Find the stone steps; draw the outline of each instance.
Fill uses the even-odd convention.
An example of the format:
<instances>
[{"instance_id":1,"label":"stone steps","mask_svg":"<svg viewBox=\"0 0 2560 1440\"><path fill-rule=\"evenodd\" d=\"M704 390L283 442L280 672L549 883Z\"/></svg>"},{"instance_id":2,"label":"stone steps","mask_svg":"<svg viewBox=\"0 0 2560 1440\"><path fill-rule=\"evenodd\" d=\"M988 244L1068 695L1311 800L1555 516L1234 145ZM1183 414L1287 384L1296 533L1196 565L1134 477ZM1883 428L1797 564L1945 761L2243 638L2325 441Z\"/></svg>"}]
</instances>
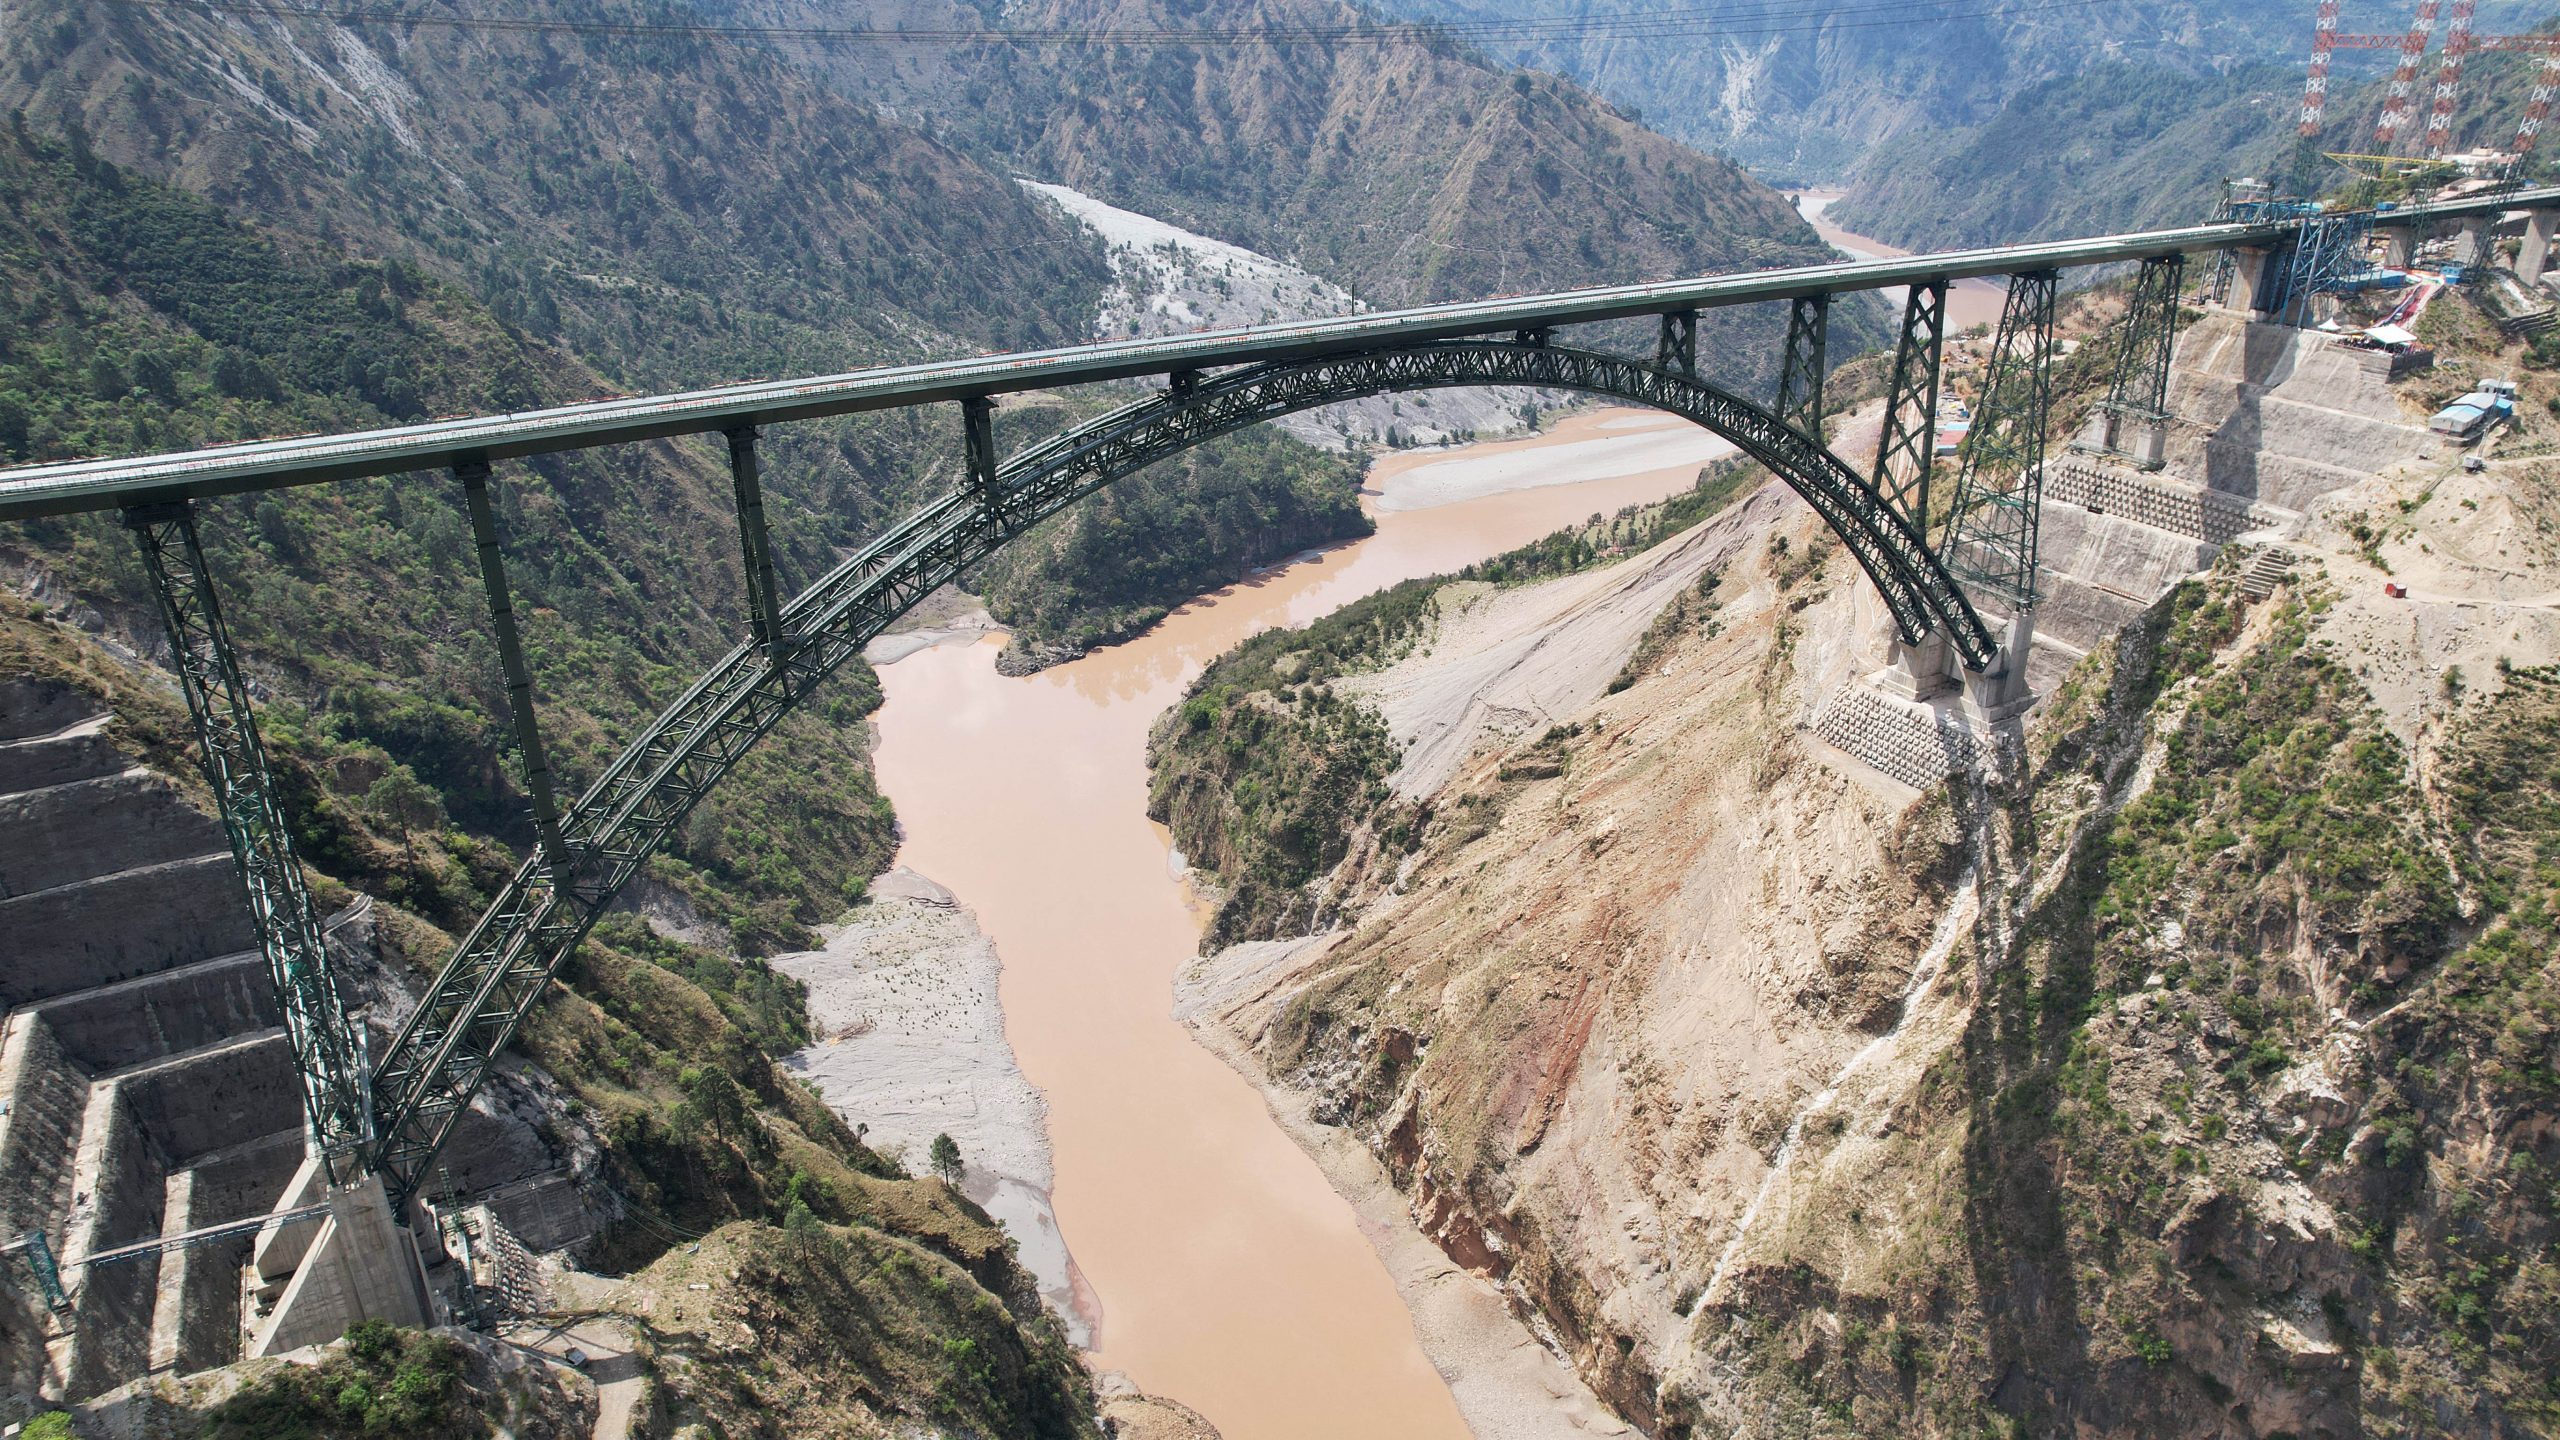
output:
<instances>
[{"instance_id":1,"label":"stone steps","mask_svg":"<svg viewBox=\"0 0 2560 1440\"><path fill-rule=\"evenodd\" d=\"M2244 566L2238 584L2239 593L2250 600L2261 600L2271 596L2290 574L2296 559L2291 552L2280 546L2267 546L2257 551Z\"/></svg>"}]
</instances>

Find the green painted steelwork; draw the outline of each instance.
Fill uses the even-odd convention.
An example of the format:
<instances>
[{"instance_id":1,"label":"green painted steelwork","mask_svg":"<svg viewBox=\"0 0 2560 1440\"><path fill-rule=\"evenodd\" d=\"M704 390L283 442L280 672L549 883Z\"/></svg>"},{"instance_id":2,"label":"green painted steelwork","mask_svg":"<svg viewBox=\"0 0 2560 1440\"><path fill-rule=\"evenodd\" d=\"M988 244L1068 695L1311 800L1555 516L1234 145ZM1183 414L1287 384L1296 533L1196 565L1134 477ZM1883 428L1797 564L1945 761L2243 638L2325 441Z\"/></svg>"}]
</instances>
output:
<instances>
[{"instance_id":1,"label":"green painted steelwork","mask_svg":"<svg viewBox=\"0 0 2560 1440\"><path fill-rule=\"evenodd\" d=\"M203 750L204 775L215 796L284 1018L286 1034L300 1072L308 1141L335 1179L351 1177L373 1137L365 1045L347 1009L271 778L247 688L236 663L187 502L125 510L124 521L134 534L171 643L171 660Z\"/></svg>"},{"instance_id":2,"label":"green painted steelwork","mask_svg":"<svg viewBox=\"0 0 2560 1440\"><path fill-rule=\"evenodd\" d=\"M784 664L767 665L753 641L738 646L653 723L566 813L562 833L577 862L566 876L526 863L450 959L376 1069L377 1161L398 1199L413 1194L487 1073L563 962L617 891L756 741L908 608L1028 527L1103 485L1217 435L1317 406L1382 393L1463 386L1516 385L1593 393L1674 412L1724 436L1786 480L1830 523L1876 583L1906 641L1941 632L1971 666L1992 664L1996 644L1923 539L1851 468L1770 411L1675 370L1530 340L1454 342L1244 368L1155 395L1020 452L1005 463L984 495L970 482L887 531L789 604L783 618L796 638Z\"/></svg>"},{"instance_id":3,"label":"green painted steelwork","mask_svg":"<svg viewBox=\"0 0 2560 1440\"><path fill-rule=\"evenodd\" d=\"M2127 425L2156 426L2167 422L2167 386L2177 330L2177 318L2186 267L2184 255L2171 255L2144 262L2137 275L2119 341L2108 398L2099 407L2115 419L2114 432L2120 434Z\"/></svg>"},{"instance_id":4,"label":"green painted steelwork","mask_svg":"<svg viewBox=\"0 0 2560 1440\"><path fill-rule=\"evenodd\" d=\"M556 795L534 704L530 670L521 644L488 487L491 472L487 462L474 458L457 465L456 474L463 486L478 560L507 691L511 720L521 755L540 857L557 872L571 862L562 842Z\"/></svg>"},{"instance_id":5,"label":"green painted steelwork","mask_svg":"<svg viewBox=\"0 0 2560 1440\"><path fill-rule=\"evenodd\" d=\"M1948 284L1942 280L1910 287L1895 356L1887 384L1881 435L1871 485L1890 507L1908 519L1915 531L1928 534L1929 494L1937 442L1937 415L1947 314Z\"/></svg>"},{"instance_id":6,"label":"green painted steelwork","mask_svg":"<svg viewBox=\"0 0 2560 1440\"><path fill-rule=\"evenodd\" d=\"M2013 277L1972 426L1963 448L1962 465L1942 552L1947 567L1978 596L2016 612L2034 607L2044 456L2047 440L2058 274L2047 271Z\"/></svg>"},{"instance_id":7,"label":"green painted steelwork","mask_svg":"<svg viewBox=\"0 0 2560 1440\"><path fill-rule=\"evenodd\" d=\"M753 635L777 668L786 662L789 637L782 620L782 606L761 495L757 426L745 425L726 431L732 468L733 492L740 532Z\"/></svg>"},{"instance_id":8,"label":"green painted steelwork","mask_svg":"<svg viewBox=\"0 0 2560 1440\"><path fill-rule=\"evenodd\" d=\"M1776 411L1783 421L1818 442L1822 437L1823 387L1827 365L1827 321L1830 298L1827 293L1792 298L1786 344L1782 363Z\"/></svg>"}]
</instances>

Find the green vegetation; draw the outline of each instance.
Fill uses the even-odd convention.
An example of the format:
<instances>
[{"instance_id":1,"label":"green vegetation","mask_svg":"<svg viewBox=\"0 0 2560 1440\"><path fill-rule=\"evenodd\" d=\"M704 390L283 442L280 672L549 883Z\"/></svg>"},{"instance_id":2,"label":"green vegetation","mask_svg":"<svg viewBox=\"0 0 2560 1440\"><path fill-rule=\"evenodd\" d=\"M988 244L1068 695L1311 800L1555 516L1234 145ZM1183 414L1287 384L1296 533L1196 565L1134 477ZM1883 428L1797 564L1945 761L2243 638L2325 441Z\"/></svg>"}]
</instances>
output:
<instances>
[{"instance_id":1,"label":"green vegetation","mask_svg":"<svg viewBox=\"0 0 2560 1440\"><path fill-rule=\"evenodd\" d=\"M1226 888L1204 943L1212 946L1314 930L1327 920L1315 882L1346 861L1391 861L1417 843L1431 812L1395 797L1387 782L1401 754L1374 708L1340 693L1331 682L1388 665L1427 643L1451 587L1525 583L1578 572L1651 547L1708 519L1766 477L1751 463L1728 459L1705 468L1693 488L1669 499L1590 519L1449 576L1414 579L1358 600L1300 629L1272 629L1250 637L1211 663L1151 737L1149 814L1172 830L1177 849ZM1712 586L1713 576L1671 606L1686 624Z\"/></svg>"},{"instance_id":2,"label":"green vegetation","mask_svg":"<svg viewBox=\"0 0 2560 1440\"><path fill-rule=\"evenodd\" d=\"M1017 630L1014 650L1072 652L1135 635L1192 597L1240 579L1256 566L1309 548L1366 535L1375 529L1357 503L1360 466L1343 457L1317 450L1271 428L1261 426L1181 453L1119 483L1035 528L979 567L970 583L986 597L994 618Z\"/></svg>"},{"instance_id":3,"label":"green vegetation","mask_svg":"<svg viewBox=\"0 0 2560 1440\"><path fill-rule=\"evenodd\" d=\"M372 1319L350 1328L341 1348L316 1365L281 1365L206 1413L200 1440L472 1440L492 1433L490 1418L460 1396L464 1366L462 1346L448 1335L399 1330Z\"/></svg>"},{"instance_id":4,"label":"green vegetation","mask_svg":"<svg viewBox=\"0 0 2560 1440\"><path fill-rule=\"evenodd\" d=\"M2117 60L2021 88L1977 125L1917 128L1862 159L1849 194L1829 214L1843 227L1912 249L1943 249L2196 223L2212 214L2226 180L2245 175L2293 177L2294 188L2314 195L2360 190L2354 176L2320 155L2370 149L2370 126L2381 105L2381 81L2332 88L2324 133L2299 149L2291 119L2301 97L2301 63L2290 55L2283 61L2197 75L2176 64ZM2530 57L2492 53L2473 57L2457 110L2454 149L2507 146L2534 80ZM2553 161L2536 155L2529 174L2549 175ZM2341 198L2368 202L2383 195L2354 193Z\"/></svg>"},{"instance_id":5,"label":"green vegetation","mask_svg":"<svg viewBox=\"0 0 2560 1440\"><path fill-rule=\"evenodd\" d=\"M935 1174L948 1183L958 1185L965 1172L965 1163L956 1142L946 1133L936 1133L929 1147L929 1163Z\"/></svg>"}]
</instances>

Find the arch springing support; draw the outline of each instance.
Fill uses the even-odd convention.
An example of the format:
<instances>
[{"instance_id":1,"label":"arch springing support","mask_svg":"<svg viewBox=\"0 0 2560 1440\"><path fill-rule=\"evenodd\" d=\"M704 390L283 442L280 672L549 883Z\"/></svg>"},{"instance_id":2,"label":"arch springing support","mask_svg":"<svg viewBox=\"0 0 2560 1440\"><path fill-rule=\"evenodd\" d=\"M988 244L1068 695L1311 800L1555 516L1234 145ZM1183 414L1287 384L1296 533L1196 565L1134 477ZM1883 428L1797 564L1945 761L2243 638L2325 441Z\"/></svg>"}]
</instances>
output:
<instances>
[{"instance_id":1,"label":"arch springing support","mask_svg":"<svg viewBox=\"0 0 2560 1440\"><path fill-rule=\"evenodd\" d=\"M396 1200L415 1193L489 1068L610 899L749 748L896 617L1029 526L1109 482L1220 434L1321 405L1382 393L1461 386L1527 386L1605 395L1677 413L1725 437L1784 479L1823 516L1876 583L1905 641L1941 634L1969 666L1997 660L1994 639L1920 534L1837 457L1766 409L1662 365L1553 345L1542 336L1514 341L1450 341L1237 368L1146 398L1018 452L982 486L975 479L899 523L790 602L782 619L796 638L783 665L766 664L754 642L739 645L670 707L587 790L563 818L563 836L576 864L560 875L532 862L520 868L445 965L376 1070L377 1161Z\"/></svg>"},{"instance_id":2,"label":"arch springing support","mask_svg":"<svg viewBox=\"0 0 2560 1440\"><path fill-rule=\"evenodd\" d=\"M2035 576L2048 418L2058 273L2044 270L2013 277L1971 430L1968 434L1943 553L1946 568L1980 595L2016 613L2036 604Z\"/></svg>"}]
</instances>

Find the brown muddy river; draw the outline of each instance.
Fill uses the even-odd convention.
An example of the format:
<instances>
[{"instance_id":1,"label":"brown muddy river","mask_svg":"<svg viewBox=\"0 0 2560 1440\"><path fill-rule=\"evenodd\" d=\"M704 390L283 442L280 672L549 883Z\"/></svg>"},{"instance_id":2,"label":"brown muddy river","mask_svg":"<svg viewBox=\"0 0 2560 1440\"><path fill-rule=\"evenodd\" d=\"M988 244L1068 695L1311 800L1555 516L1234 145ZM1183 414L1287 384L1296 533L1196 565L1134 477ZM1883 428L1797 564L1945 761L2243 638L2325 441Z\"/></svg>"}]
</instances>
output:
<instances>
[{"instance_id":1,"label":"brown muddy river","mask_svg":"<svg viewBox=\"0 0 2560 1440\"><path fill-rule=\"evenodd\" d=\"M1230 1440L1464 1436L1466 1427L1353 1211L1271 1119L1258 1092L1199 1045L1169 1015L1173 977L1197 952L1202 920L1175 869L1166 832L1145 818L1147 729L1209 660L1261 627L1301 623L1403 579L1456 569L1593 514L1679 491L1724 444L1672 417L1612 408L1573 416L1542 438L1381 458L1369 480L1376 535L1282 567L1190 605L1137 640L1024 679L995 674L995 642L937 645L886 666L876 765L906 831L900 860L943 883L974 910L1002 956L1001 998L1022 1070L1047 1096L1059 1227L1099 1311L1095 1363L1200 1411Z\"/></svg>"}]
</instances>

